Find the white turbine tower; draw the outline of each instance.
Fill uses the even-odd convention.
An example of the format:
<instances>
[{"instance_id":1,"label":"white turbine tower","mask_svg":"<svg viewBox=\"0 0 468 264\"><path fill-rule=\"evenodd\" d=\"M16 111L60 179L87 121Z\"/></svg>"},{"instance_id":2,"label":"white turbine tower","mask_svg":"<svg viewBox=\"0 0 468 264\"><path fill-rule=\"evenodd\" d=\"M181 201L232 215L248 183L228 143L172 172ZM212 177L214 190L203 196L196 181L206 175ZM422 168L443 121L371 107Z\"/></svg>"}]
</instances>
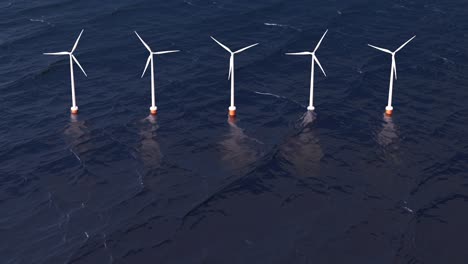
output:
<instances>
[{"instance_id":1,"label":"white turbine tower","mask_svg":"<svg viewBox=\"0 0 468 264\"><path fill-rule=\"evenodd\" d=\"M328 31L327 29L315 48L312 52L304 52L290 53L286 53L286 55L298 55L296 56L305 55L310 55L312 56L311 69L310 90L309 106L306 108L310 111L313 111L315 108L313 104L314 81L314 68L316 62L318 66L319 66L325 76L326 76L326 74L315 54Z\"/></svg>"},{"instance_id":2,"label":"white turbine tower","mask_svg":"<svg viewBox=\"0 0 468 264\"><path fill-rule=\"evenodd\" d=\"M45 55L67 55L69 56L70 64L71 84L72 98L72 105L71 110L72 114L77 114L78 112L78 107L76 104L75 89L74 78L73 61L77 64L84 74L87 77L86 73L76 58L73 54L73 53L77 47L79 41L84 30L84 28L79 35L71 51L70 52L66 51L53 53L42 53Z\"/></svg>"},{"instance_id":3,"label":"white turbine tower","mask_svg":"<svg viewBox=\"0 0 468 264\"><path fill-rule=\"evenodd\" d=\"M228 81L230 78L231 82L231 103L229 109L229 116L233 116L232 117L236 115L236 109L234 101L234 55L242 52L246 50L259 44L259 43L254 44L240 49L234 52L231 51L228 47L224 45L213 37L211 36L212 39L223 48L231 54L230 57L230 65L228 77Z\"/></svg>"},{"instance_id":4,"label":"white turbine tower","mask_svg":"<svg viewBox=\"0 0 468 264\"><path fill-rule=\"evenodd\" d=\"M406 42L393 52L387 49L377 47L369 44L367 45L378 50L388 53L392 55L392 62L390 78L389 89L388 104L386 107L386 114L388 115L392 115L393 111L392 103L393 85L394 79L397 80L397 73L395 56L397 52L398 52L417 36L414 36Z\"/></svg>"},{"instance_id":5,"label":"white turbine tower","mask_svg":"<svg viewBox=\"0 0 468 264\"><path fill-rule=\"evenodd\" d=\"M135 33L140 40L149 52L150 53L148 58L142 75L141 77L142 79L144 75L150 63L151 63L151 88L152 104L150 108L150 111L152 115L156 115L157 113L157 107L155 101L155 92L154 71L154 55L158 55L170 53L179 52L179 50L173 50L163 51L153 52L150 48L148 44L143 41L143 40L135 30Z\"/></svg>"}]
</instances>

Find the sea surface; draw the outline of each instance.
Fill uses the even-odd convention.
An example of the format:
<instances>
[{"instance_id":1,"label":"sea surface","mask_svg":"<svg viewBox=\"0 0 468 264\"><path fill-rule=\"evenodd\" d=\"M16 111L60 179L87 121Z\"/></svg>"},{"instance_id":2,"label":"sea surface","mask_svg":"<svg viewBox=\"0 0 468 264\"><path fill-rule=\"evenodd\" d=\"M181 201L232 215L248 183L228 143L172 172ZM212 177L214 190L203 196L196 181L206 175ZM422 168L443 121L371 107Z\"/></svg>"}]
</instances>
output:
<instances>
[{"instance_id":1,"label":"sea surface","mask_svg":"<svg viewBox=\"0 0 468 264\"><path fill-rule=\"evenodd\" d=\"M0 10L0 263L148 263L331 264L468 263L468 2L460 0L430 1L298 0L214 0L134 1L126 0L80 1L48 0L2 0ZM135 29L155 51L178 49L182 52L155 57L157 117L150 117L150 75L141 78L148 52L135 35ZM44 52L70 51L82 28L84 32L75 54L89 77L85 77L75 65L76 93L80 114L70 116L71 101L69 63L67 56L43 56ZM229 54L210 39L210 35L235 50L257 42L261 44L235 56L237 119L228 119L230 84L228 77ZM286 52L311 51L326 29L330 30L316 53L327 74L327 78L315 67L315 112L307 112L311 57L285 56ZM384 117L392 56L368 47L367 43L394 50L414 35L418 36L396 55L398 74L394 91L394 116Z\"/></svg>"}]
</instances>

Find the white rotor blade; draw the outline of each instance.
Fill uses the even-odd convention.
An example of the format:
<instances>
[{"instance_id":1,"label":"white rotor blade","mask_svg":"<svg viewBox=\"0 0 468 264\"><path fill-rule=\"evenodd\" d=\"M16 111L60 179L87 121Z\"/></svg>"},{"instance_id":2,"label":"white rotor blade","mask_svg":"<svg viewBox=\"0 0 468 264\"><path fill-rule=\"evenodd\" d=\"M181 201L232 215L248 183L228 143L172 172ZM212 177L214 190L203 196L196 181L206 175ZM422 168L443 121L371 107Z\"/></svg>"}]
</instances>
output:
<instances>
[{"instance_id":1,"label":"white rotor blade","mask_svg":"<svg viewBox=\"0 0 468 264\"><path fill-rule=\"evenodd\" d=\"M393 54L390 50L374 46L370 44L367 45L378 50L391 54Z\"/></svg>"},{"instance_id":2,"label":"white rotor blade","mask_svg":"<svg viewBox=\"0 0 468 264\"><path fill-rule=\"evenodd\" d=\"M42 53L45 55L68 55L71 53L67 52L63 51L65 52L48 53Z\"/></svg>"},{"instance_id":3,"label":"white rotor blade","mask_svg":"<svg viewBox=\"0 0 468 264\"><path fill-rule=\"evenodd\" d=\"M235 54L240 53L259 44L260 43L256 43L256 44L251 45L238 50L233 53L237 53Z\"/></svg>"},{"instance_id":4,"label":"white rotor blade","mask_svg":"<svg viewBox=\"0 0 468 264\"><path fill-rule=\"evenodd\" d=\"M82 71L87 78L87 74L86 73L78 61L74 55L71 55L72 58L76 63Z\"/></svg>"},{"instance_id":5,"label":"white rotor blade","mask_svg":"<svg viewBox=\"0 0 468 264\"><path fill-rule=\"evenodd\" d=\"M324 70L316 56L313 56L313 60L317 63L320 68L325 76L327 76Z\"/></svg>"},{"instance_id":6,"label":"white rotor blade","mask_svg":"<svg viewBox=\"0 0 468 264\"><path fill-rule=\"evenodd\" d=\"M157 55L171 53L179 52L181 50L168 50L170 51L165 51L153 52L153 54Z\"/></svg>"},{"instance_id":7,"label":"white rotor blade","mask_svg":"<svg viewBox=\"0 0 468 264\"><path fill-rule=\"evenodd\" d=\"M230 59L230 64L228 76L228 80L230 80L232 73L234 69L233 70L234 55L235 54L231 54Z\"/></svg>"},{"instance_id":8,"label":"white rotor blade","mask_svg":"<svg viewBox=\"0 0 468 264\"><path fill-rule=\"evenodd\" d=\"M152 54L150 54L147 60L146 65L143 72L141 76L142 79L152 59Z\"/></svg>"},{"instance_id":9,"label":"white rotor blade","mask_svg":"<svg viewBox=\"0 0 468 264\"><path fill-rule=\"evenodd\" d=\"M226 50L231 53L233 52L228 48L228 47L224 45L213 37L211 36L210 36L213 40Z\"/></svg>"},{"instance_id":10,"label":"white rotor blade","mask_svg":"<svg viewBox=\"0 0 468 264\"><path fill-rule=\"evenodd\" d=\"M393 56L392 59L392 67L393 69L392 68L393 72L394 70L395 80L397 80L397 74L396 63L395 56Z\"/></svg>"},{"instance_id":11,"label":"white rotor blade","mask_svg":"<svg viewBox=\"0 0 468 264\"><path fill-rule=\"evenodd\" d=\"M323 40L328 31L328 29L327 29L318 43L315 49L314 48L314 52L318 50L318 49L321 44L321 43Z\"/></svg>"},{"instance_id":12,"label":"white rotor blade","mask_svg":"<svg viewBox=\"0 0 468 264\"><path fill-rule=\"evenodd\" d=\"M83 28L79 35L71 51L69 52L72 53L75 51L75 50L77 46L82 34L84 31L84 30Z\"/></svg>"},{"instance_id":13,"label":"white rotor blade","mask_svg":"<svg viewBox=\"0 0 468 264\"><path fill-rule=\"evenodd\" d=\"M297 52L295 53L284 53L287 55L297 55L295 56L300 55L310 55L313 53L309 52Z\"/></svg>"},{"instance_id":14,"label":"white rotor blade","mask_svg":"<svg viewBox=\"0 0 468 264\"><path fill-rule=\"evenodd\" d=\"M148 44L146 44L136 31L134 31L137 36L146 48L147 48L149 52L152 52Z\"/></svg>"},{"instance_id":15,"label":"white rotor blade","mask_svg":"<svg viewBox=\"0 0 468 264\"><path fill-rule=\"evenodd\" d=\"M417 36L414 36L406 42L395 51L395 53L399 51L410 42Z\"/></svg>"}]
</instances>

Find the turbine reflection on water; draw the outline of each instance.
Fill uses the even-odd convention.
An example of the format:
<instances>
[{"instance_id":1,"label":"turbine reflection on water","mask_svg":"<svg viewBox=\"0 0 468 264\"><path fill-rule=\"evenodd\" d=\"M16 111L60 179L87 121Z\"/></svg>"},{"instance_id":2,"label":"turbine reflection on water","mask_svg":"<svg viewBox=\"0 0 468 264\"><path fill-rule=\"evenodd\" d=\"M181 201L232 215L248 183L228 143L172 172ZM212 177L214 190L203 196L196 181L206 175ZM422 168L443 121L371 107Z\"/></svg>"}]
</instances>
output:
<instances>
[{"instance_id":1,"label":"turbine reflection on water","mask_svg":"<svg viewBox=\"0 0 468 264\"><path fill-rule=\"evenodd\" d=\"M316 114L308 110L302 117L300 123L300 131L296 134L290 137L280 146L279 153L280 157L284 161L282 165L292 172L292 174L301 177L311 177L319 174L320 166L320 162L324 155L318 139L315 134L312 128L314 122L316 118Z\"/></svg>"},{"instance_id":2,"label":"turbine reflection on water","mask_svg":"<svg viewBox=\"0 0 468 264\"><path fill-rule=\"evenodd\" d=\"M163 156L161 150L160 145L157 139L157 130L159 129L159 125L157 123L157 117L150 115L142 120L139 127L140 141L138 149L139 156L143 164L144 168L144 175L152 174L158 171L161 167ZM143 179L141 179L142 185L143 183Z\"/></svg>"},{"instance_id":3,"label":"turbine reflection on water","mask_svg":"<svg viewBox=\"0 0 468 264\"><path fill-rule=\"evenodd\" d=\"M396 127L393 122L392 117L388 116L385 113L383 116L383 124L382 129L377 136L377 140L379 144L383 147L385 147L391 144L396 142L399 139Z\"/></svg>"},{"instance_id":4,"label":"turbine reflection on water","mask_svg":"<svg viewBox=\"0 0 468 264\"><path fill-rule=\"evenodd\" d=\"M90 129L86 126L84 121L80 120L78 116L72 114L70 118L70 122L65 129L64 134L69 149L82 164L84 164L80 156L85 153L92 148L90 141L91 139Z\"/></svg>"},{"instance_id":5,"label":"turbine reflection on water","mask_svg":"<svg viewBox=\"0 0 468 264\"><path fill-rule=\"evenodd\" d=\"M257 160L262 154L261 148L260 148L263 143L256 139L248 136L244 133L243 129L237 126L235 118L230 117L228 120L229 127L229 131L225 137L220 143L222 155L222 162L237 172L242 172L246 169Z\"/></svg>"}]
</instances>

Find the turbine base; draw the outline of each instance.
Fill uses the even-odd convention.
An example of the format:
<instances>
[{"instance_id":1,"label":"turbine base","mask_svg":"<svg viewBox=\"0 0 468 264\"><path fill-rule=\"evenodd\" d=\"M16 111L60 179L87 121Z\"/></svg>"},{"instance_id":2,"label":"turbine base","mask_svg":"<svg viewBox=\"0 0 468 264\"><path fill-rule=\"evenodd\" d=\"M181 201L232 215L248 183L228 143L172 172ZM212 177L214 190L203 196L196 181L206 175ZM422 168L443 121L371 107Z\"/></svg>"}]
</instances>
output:
<instances>
[{"instance_id":1,"label":"turbine base","mask_svg":"<svg viewBox=\"0 0 468 264\"><path fill-rule=\"evenodd\" d=\"M72 114L78 114L78 107L76 106L70 108Z\"/></svg>"},{"instance_id":2,"label":"turbine base","mask_svg":"<svg viewBox=\"0 0 468 264\"><path fill-rule=\"evenodd\" d=\"M387 116L391 116L393 113L393 107L391 106L387 106L385 110L386 110L385 113Z\"/></svg>"},{"instance_id":3,"label":"turbine base","mask_svg":"<svg viewBox=\"0 0 468 264\"><path fill-rule=\"evenodd\" d=\"M153 107L150 107L150 112L152 116L153 114L153 116L157 114L157 107L153 106L155 107L151 106Z\"/></svg>"},{"instance_id":4,"label":"turbine base","mask_svg":"<svg viewBox=\"0 0 468 264\"><path fill-rule=\"evenodd\" d=\"M307 110L312 111L316 110L315 109L315 107L313 106L309 106L308 105Z\"/></svg>"},{"instance_id":5,"label":"turbine base","mask_svg":"<svg viewBox=\"0 0 468 264\"><path fill-rule=\"evenodd\" d=\"M229 116L232 117L236 116L236 108L235 106L231 106L230 108L229 106Z\"/></svg>"}]
</instances>

